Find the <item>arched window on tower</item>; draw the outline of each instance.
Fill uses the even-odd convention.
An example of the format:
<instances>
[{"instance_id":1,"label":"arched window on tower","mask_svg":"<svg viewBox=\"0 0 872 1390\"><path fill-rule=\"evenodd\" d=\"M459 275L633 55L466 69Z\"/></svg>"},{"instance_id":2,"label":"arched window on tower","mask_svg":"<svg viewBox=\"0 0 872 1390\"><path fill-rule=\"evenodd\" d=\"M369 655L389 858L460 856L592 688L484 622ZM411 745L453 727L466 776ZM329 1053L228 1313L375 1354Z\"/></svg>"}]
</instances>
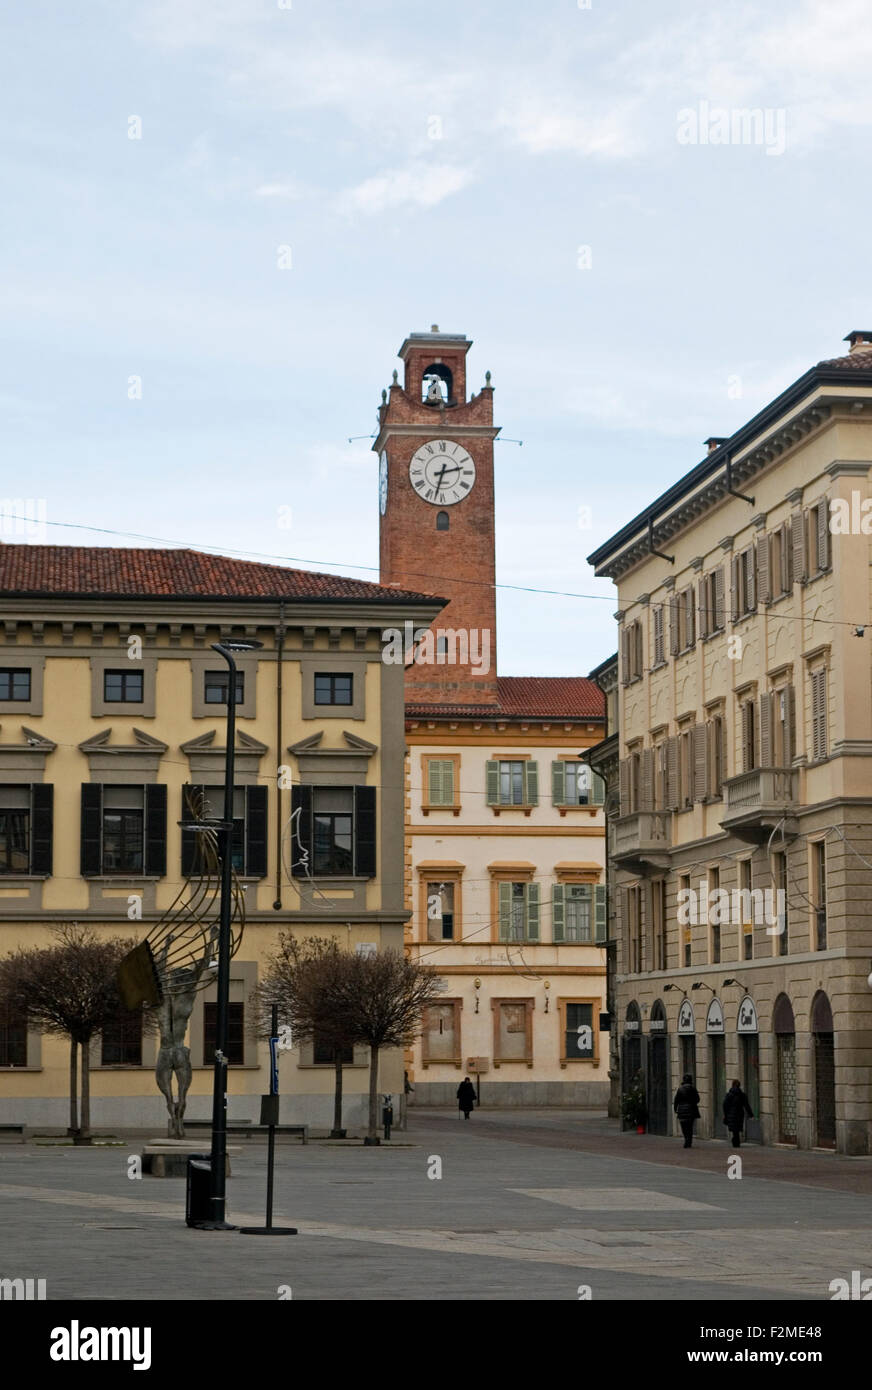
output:
<instances>
[{"instance_id":1,"label":"arched window on tower","mask_svg":"<svg viewBox=\"0 0 872 1390\"><path fill-rule=\"evenodd\" d=\"M442 510L436 514L436 527L437 531L445 531L449 530L450 524L450 517L448 511Z\"/></svg>"},{"instance_id":2,"label":"arched window on tower","mask_svg":"<svg viewBox=\"0 0 872 1390\"><path fill-rule=\"evenodd\" d=\"M452 403L453 379L450 369L440 363L434 363L426 368L422 375L422 402L433 405L448 404Z\"/></svg>"}]
</instances>

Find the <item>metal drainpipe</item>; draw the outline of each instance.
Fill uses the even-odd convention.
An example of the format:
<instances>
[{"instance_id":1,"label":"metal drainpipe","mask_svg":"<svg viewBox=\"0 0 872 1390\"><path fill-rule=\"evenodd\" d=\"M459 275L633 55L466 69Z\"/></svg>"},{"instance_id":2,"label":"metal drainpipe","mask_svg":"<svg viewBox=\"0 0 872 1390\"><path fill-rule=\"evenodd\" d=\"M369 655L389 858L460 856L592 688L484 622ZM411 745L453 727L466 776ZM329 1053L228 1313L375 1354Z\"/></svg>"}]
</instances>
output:
<instances>
[{"instance_id":1,"label":"metal drainpipe","mask_svg":"<svg viewBox=\"0 0 872 1390\"><path fill-rule=\"evenodd\" d=\"M282 766L282 732L283 646L285 634L284 609L284 600L279 601L279 621L276 636L276 720L277 766ZM282 877L282 824L281 779L277 773L276 782L276 791L277 795L275 844L276 850L276 890L273 908L277 911L282 909L281 887Z\"/></svg>"}]
</instances>

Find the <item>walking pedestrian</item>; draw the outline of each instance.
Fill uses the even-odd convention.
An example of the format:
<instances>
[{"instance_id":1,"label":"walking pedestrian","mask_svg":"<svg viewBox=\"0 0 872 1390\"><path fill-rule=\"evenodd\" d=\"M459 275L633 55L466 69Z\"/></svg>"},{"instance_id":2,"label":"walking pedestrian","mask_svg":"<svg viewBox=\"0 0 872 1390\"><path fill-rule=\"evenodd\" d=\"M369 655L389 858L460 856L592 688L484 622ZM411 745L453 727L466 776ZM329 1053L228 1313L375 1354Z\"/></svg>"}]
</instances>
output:
<instances>
[{"instance_id":1,"label":"walking pedestrian","mask_svg":"<svg viewBox=\"0 0 872 1390\"><path fill-rule=\"evenodd\" d=\"M753 1113L745 1093L741 1088L739 1080L733 1080L730 1089L725 1095L723 1103L723 1117L725 1126L730 1130L733 1147L739 1148L746 1115L753 1119Z\"/></svg>"},{"instance_id":2,"label":"walking pedestrian","mask_svg":"<svg viewBox=\"0 0 872 1390\"><path fill-rule=\"evenodd\" d=\"M458 1107L464 1114L464 1118L468 1120L474 1105L476 1097L475 1088L467 1075L459 1085L457 1091Z\"/></svg>"},{"instance_id":3,"label":"walking pedestrian","mask_svg":"<svg viewBox=\"0 0 872 1390\"><path fill-rule=\"evenodd\" d=\"M684 1138L684 1148L692 1147L694 1121L700 1117L699 1104L700 1096L694 1085L692 1076L688 1073L683 1076L681 1085L676 1092L673 1103L673 1107L679 1121Z\"/></svg>"}]
</instances>

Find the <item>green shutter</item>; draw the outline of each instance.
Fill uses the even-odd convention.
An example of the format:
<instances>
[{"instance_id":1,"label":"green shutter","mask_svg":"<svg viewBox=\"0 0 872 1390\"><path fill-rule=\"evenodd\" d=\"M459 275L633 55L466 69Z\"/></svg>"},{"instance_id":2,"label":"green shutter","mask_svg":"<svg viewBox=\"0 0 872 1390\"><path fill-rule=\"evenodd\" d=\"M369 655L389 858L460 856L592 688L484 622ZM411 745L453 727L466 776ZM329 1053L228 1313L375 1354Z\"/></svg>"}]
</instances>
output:
<instances>
[{"instance_id":1,"label":"green shutter","mask_svg":"<svg viewBox=\"0 0 872 1390\"><path fill-rule=\"evenodd\" d=\"M593 773L592 776L593 787L592 794L593 803L599 805L604 804L606 787L604 780L598 773Z\"/></svg>"},{"instance_id":2,"label":"green shutter","mask_svg":"<svg viewBox=\"0 0 872 1390\"><path fill-rule=\"evenodd\" d=\"M565 763L561 761L554 761L552 764L552 801L554 805L561 806L565 804Z\"/></svg>"},{"instance_id":3,"label":"green shutter","mask_svg":"<svg viewBox=\"0 0 872 1390\"><path fill-rule=\"evenodd\" d=\"M529 941L539 941L540 903L540 885L536 883L529 883L526 887L526 905L527 927L526 936Z\"/></svg>"},{"instance_id":4,"label":"green shutter","mask_svg":"<svg viewBox=\"0 0 872 1390\"><path fill-rule=\"evenodd\" d=\"M428 803L433 806L440 805L452 805L454 801L453 774L454 765L452 760L436 759L428 759Z\"/></svg>"},{"instance_id":5,"label":"green shutter","mask_svg":"<svg viewBox=\"0 0 872 1390\"><path fill-rule=\"evenodd\" d=\"M595 916L595 925L594 938L596 942L603 942L607 940L608 931L606 901L606 885L595 885L594 890Z\"/></svg>"},{"instance_id":6,"label":"green shutter","mask_svg":"<svg viewBox=\"0 0 872 1390\"><path fill-rule=\"evenodd\" d=\"M499 881L499 932L501 940L506 941L510 939L512 891L511 882L505 881Z\"/></svg>"},{"instance_id":7,"label":"green shutter","mask_svg":"<svg viewBox=\"0 0 872 1390\"><path fill-rule=\"evenodd\" d=\"M525 804L531 806L538 805L538 763L534 761L527 761L524 765L524 790Z\"/></svg>"},{"instance_id":8,"label":"green shutter","mask_svg":"<svg viewBox=\"0 0 872 1390\"><path fill-rule=\"evenodd\" d=\"M554 943L564 942L565 918L565 892L563 884L555 884L552 893L552 939Z\"/></svg>"},{"instance_id":9,"label":"green shutter","mask_svg":"<svg viewBox=\"0 0 872 1390\"><path fill-rule=\"evenodd\" d=\"M499 762L496 760L486 760L486 801L489 806L500 805L499 794Z\"/></svg>"},{"instance_id":10,"label":"green shutter","mask_svg":"<svg viewBox=\"0 0 872 1390\"><path fill-rule=\"evenodd\" d=\"M451 760L442 760L442 793L444 805L453 805L455 800L455 791L453 782L454 774L454 762Z\"/></svg>"}]
</instances>

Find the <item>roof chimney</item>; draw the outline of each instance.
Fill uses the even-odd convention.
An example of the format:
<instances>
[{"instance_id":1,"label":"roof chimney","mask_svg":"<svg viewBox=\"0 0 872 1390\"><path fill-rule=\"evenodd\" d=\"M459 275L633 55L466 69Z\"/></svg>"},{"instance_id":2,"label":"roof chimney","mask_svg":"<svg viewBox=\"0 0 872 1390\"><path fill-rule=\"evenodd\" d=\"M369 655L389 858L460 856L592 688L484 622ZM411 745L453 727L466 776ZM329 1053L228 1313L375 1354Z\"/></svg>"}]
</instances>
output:
<instances>
[{"instance_id":1,"label":"roof chimney","mask_svg":"<svg viewBox=\"0 0 872 1390\"><path fill-rule=\"evenodd\" d=\"M709 454L713 453L727 441L727 437L713 437L708 438L704 443L707 448L708 455Z\"/></svg>"},{"instance_id":2,"label":"roof chimney","mask_svg":"<svg viewBox=\"0 0 872 1390\"><path fill-rule=\"evenodd\" d=\"M867 331L853 330L843 340L850 344L850 353L863 352L867 352L872 351L872 331Z\"/></svg>"}]
</instances>

